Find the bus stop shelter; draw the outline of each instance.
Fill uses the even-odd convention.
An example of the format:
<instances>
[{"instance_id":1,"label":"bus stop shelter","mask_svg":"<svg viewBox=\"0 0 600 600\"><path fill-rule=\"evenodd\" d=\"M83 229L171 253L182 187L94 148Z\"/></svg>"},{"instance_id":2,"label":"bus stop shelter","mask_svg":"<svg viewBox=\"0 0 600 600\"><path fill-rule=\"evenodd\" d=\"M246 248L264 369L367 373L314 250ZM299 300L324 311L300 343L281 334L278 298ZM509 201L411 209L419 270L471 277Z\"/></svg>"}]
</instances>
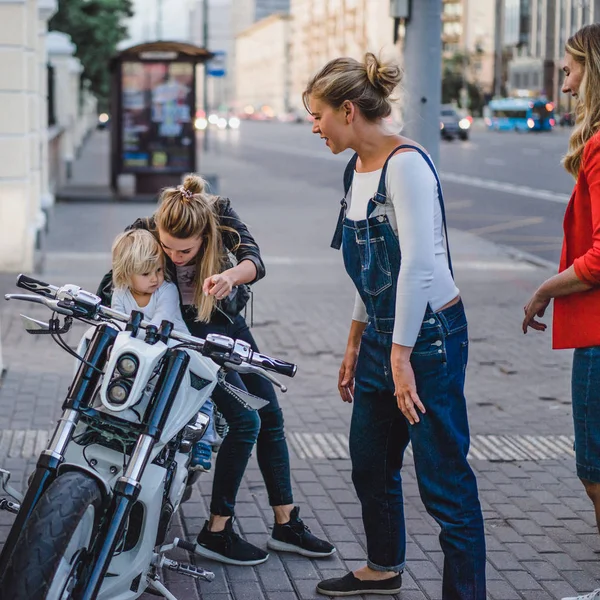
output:
<instances>
[{"instance_id":1,"label":"bus stop shelter","mask_svg":"<svg viewBox=\"0 0 600 600\"><path fill-rule=\"evenodd\" d=\"M111 60L111 190L119 196L118 183L120 174L132 174L135 178L135 195L155 194L163 187L179 184L183 173L195 171L197 162L197 149L195 125L196 101L196 66L212 58L213 54L204 48L181 42L157 41L134 46L120 52Z\"/></svg>"}]
</instances>

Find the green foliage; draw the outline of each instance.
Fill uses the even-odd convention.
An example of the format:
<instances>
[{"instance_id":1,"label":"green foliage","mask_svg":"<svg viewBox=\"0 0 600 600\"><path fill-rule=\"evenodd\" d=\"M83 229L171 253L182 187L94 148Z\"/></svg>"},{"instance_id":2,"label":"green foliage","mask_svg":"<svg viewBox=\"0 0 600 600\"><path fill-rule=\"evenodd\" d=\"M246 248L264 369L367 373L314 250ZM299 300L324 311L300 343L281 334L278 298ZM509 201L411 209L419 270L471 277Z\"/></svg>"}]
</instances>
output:
<instances>
[{"instance_id":1,"label":"green foliage","mask_svg":"<svg viewBox=\"0 0 600 600\"><path fill-rule=\"evenodd\" d=\"M470 67L472 63L472 57L468 54L460 52L455 52L452 56L443 58L442 75L442 103L447 104L456 102L462 108L468 108L472 114L480 115L484 102L483 95L479 86L475 83L468 80L468 75ZM461 89L466 86L468 101L468 106L461 106Z\"/></svg>"},{"instance_id":2,"label":"green foliage","mask_svg":"<svg viewBox=\"0 0 600 600\"><path fill-rule=\"evenodd\" d=\"M49 22L49 29L69 34L76 47L75 55L83 65L83 79L88 81L91 90L99 100L101 104L107 101L110 89L109 60L116 50L117 44L127 37L127 30L122 20L133 15L132 0L59 0L57 12Z\"/></svg>"}]
</instances>

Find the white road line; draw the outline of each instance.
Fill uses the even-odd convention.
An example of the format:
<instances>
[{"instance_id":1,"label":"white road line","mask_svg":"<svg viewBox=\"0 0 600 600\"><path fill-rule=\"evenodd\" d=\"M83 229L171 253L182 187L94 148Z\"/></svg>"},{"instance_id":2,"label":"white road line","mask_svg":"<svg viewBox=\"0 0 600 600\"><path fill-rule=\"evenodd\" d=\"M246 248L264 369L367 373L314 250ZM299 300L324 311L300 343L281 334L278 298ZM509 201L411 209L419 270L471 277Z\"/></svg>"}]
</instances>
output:
<instances>
[{"instance_id":1,"label":"white road line","mask_svg":"<svg viewBox=\"0 0 600 600\"><path fill-rule=\"evenodd\" d=\"M571 196L567 194L554 192L549 190L542 190L519 185L442 171L440 175L443 181L484 189L499 191L504 193L566 204ZM320 149L312 149L293 147L287 145L253 141L252 143L244 143L244 146L264 150L321 160L333 161L340 163L346 162L351 154L347 152L337 155L333 155ZM486 159L492 161L497 159Z\"/></svg>"},{"instance_id":2,"label":"white road line","mask_svg":"<svg viewBox=\"0 0 600 600\"><path fill-rule=\"evenodd\" d=\"M506 165L506 161L499 159L491 157L489 158L485 158L484 161L487 165L494 166L504 166Z\"/></svg>"},{"instance_id":3,"label":"white road line","mask_svg":"<svg viewBox=\"0 0 600 600\"><path fill-rule=\"evenodd\" d=\"M518 228L541 223L544 221L544 217L530 217L506 222L496 223L496 224L478 228L467 230L471 233L477 235L492 233L509 230L512 230Z\"/></svg>"},{"instance_id":4,"label":"white road line","mask_svg":"<svg viewBox=\"0 0 600 600\"><path fill-rule=\"evenodd\" d=\"M566 194L532 188L525 186L520 186L503 182L478 178L454 173L441 172L440 174L443 181L453 183L474 187L502 192L504 193L551 201L566 204L569 202L570 196Z\"/></svg>"}]
</instances>

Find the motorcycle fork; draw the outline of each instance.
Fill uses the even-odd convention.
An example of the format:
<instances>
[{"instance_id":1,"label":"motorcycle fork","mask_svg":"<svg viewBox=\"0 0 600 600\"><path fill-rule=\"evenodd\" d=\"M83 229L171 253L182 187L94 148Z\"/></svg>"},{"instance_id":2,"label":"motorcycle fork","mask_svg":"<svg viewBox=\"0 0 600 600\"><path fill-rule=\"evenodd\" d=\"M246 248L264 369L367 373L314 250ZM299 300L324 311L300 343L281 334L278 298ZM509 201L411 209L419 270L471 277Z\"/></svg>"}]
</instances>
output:
<instances>
[{"instance_id":1,"label":"motorcycle fork","mask_svg":"<svg viewBox=\"0 0 600 600\"><path fill-rule=\"evenodd\" d=\"M122 537L130 512L138 497L141 490L140 482L154 446L159 439L187 369L190 358L186 351L173 349L165 353L165 363L143 419L145 429L138 440L123 476L119 478L114 487L112 502L91 549L88 576L81 578L81 583L72 596L78 600L94 600L99 592L105 575L118 544Z\"/></svg>"},{"instance_id":2,"label":"motorcycle fork","mask_svg":"<svg viewBox=\"0 0 600 600\"><path fill-rule=\"evenodd\" d=\"M101 368L104 364L109 350L118 332L112 327L103 324L96 329L84 357L89 366L82 362L71 385L63 405L63 413L47 448L40 454L33 477L29 485L3 548L0 558L0 578L5 571L13 548L19 536L37 503L50 484L56 477L58 469L64 459L64 454L79 420L80 409L88 407L92 403L101 373Z\"/></svg>"}]
</instances>

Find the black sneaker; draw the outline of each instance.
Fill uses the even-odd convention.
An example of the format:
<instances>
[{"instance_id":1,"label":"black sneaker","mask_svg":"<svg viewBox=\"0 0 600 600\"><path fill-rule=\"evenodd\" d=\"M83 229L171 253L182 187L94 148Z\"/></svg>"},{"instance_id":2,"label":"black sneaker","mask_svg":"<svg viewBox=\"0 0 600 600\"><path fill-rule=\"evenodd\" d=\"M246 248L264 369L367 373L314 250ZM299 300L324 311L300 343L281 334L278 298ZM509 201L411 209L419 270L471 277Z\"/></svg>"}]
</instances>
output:
<instances>
[{"instance_id":1,"label":"black sneaker","mask_svg":"<svg viewBox=\"0 0 600 600\"><path fill-rule=\"evenodd\" d=\"M366 594L381 595L391 595L398 594L401 590L402 577L400 573L393 577L383 580L360 580L351 572L341 578L335 578L322 581L316 586L316 591L323 595L336 597Z\"/></svg>"},{"instance_id":2,"label":"black sneaker","mask_svg":"<svg viewBox=\"0 0 600 600\"><path fill-rule=\"evenodd\" d=\"M336 548L328 542L320 539L313 535L308 528L299 517L299 507L294 507L290 515L290 521L284 524L275 524L272 531L272 535L267 542L267 547L272 550L296 553L311 558L320 558L330 556L336 552Z\"/></svg>"},{"instance_id":3,"label":"black sneaker","mask_svg":"<svg viewBox=\"0 0 600 600\"><path fill-rule=\"evenodd\" d=\"M195 550L196 554L216 561L228 564L242 566L254 566L265 562L269 556L266 552L244 540L237 534L233 530L233 518L229 518L226 523L224 530L217 532L210 532L208 526L210 522L206 521L204 526L197 538Z\"/></svg>"}]
</instances>

